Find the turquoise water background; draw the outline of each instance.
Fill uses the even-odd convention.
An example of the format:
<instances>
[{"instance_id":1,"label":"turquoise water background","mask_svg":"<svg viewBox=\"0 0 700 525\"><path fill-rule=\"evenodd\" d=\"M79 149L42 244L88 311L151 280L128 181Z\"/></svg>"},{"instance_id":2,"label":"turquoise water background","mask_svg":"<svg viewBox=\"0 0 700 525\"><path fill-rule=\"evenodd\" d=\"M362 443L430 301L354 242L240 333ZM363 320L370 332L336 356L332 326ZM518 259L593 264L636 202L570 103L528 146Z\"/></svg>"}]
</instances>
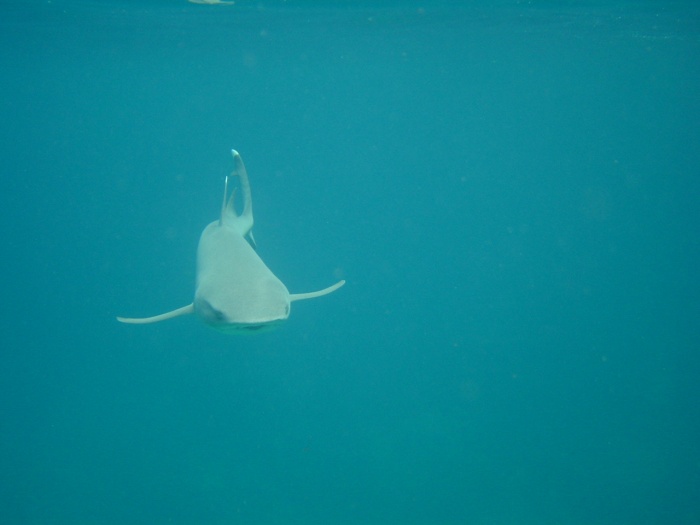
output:
<instances>
[{"instance_id":1,"label":"turquoise water background","mask_svg":"<svg viewBox=\"0 0 700 525\"><path fill-rule=\"evenodd\" d=\"M52 1L0 2L0 227L2 256L0 316L0 522L4 524L134 524L631 525L700 523L700 294L698 225L700 221L700 10L694 2L247 2L212 7L179 1ZM192 302L198 234L219 214L224 177L233 167L230 148L239 150L251 175L258 253L293 293L320 289L344 277L346 286L328 297L294 304L287 324L272 333L243 337L220 335L192 316L146 326L119 325L114 316L151 316Z\"/></svg>"}]
</instances>

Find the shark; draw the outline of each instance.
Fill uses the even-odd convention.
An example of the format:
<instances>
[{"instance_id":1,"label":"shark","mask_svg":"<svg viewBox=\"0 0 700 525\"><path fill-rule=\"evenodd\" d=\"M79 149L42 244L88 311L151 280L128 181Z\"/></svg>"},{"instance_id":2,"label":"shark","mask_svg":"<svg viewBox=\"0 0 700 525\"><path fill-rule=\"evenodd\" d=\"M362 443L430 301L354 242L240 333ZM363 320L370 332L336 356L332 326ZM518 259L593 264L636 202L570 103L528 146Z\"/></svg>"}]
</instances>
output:
<instances>
[{"instance_id":1,"label":"shark","mask_svg":"<svg viewBox=\"0 0 700 525\"><path fill-rule=\"evenodd\" d=\"M207 225L201 234L197 250L196 281L193 303L155 316L139 318L117 317L118 321L129 324L150 324L189 314L196 314L208 325L224 333L254 333L266 331L278 326L290 317L291 303L298 301L312 299L330 294L344 285L345 279L320 290L303 293L291 293L278 277L270 270L257 253L252 231L254 223L251 190L248 175L241 156L233 149L234 172L225 179L223 201L219 218ZM229 195L229 178L237 176L242 194L242 212L237 214L234 204L235 190Z\"/></svg>"}]
</instances>

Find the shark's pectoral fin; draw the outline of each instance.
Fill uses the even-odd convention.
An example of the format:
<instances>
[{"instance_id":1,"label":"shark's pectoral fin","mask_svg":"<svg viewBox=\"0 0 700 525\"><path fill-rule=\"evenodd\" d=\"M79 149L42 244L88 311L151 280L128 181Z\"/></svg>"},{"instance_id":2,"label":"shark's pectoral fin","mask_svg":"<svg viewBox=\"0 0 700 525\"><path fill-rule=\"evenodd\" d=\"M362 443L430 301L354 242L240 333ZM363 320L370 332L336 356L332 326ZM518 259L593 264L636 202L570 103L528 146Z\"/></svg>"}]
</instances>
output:
<instances>
[{"instance_id":1,"label":"shark's pectoral fin","mask_svg":"<svg viewBox=\"0 0 700 525\"><path fill-rule=\"evenodd\" d=\"M329 294L341 287L345 284L345 280L341 280L333 285L324 289L318 291L306 293L294 294L290 294L290 302L301 300L311 299Z\"/></svg>"},{"instance_id":2,"label":"shark's pectoral fin","mask_svg":"<svg viewBox=\"0 0 700 525\"><path fill-rule=\"evenodd\" d=\"M143 318L131 318L117 317L118 322L133 324L146 324L158 322L184 315L190 314L194 312L194 303L188 305L169 312L151 317Z\"/></svg>"}]
</instances>

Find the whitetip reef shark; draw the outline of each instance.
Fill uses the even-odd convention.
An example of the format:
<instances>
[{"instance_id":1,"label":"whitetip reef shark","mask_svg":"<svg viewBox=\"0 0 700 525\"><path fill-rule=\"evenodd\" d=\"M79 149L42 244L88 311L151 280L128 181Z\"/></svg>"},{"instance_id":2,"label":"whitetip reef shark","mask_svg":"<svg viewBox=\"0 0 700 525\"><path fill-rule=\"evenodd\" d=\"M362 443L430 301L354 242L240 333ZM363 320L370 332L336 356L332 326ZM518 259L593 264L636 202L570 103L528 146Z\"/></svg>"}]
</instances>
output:
<instances>
[{"instance_id":1,"label":"whitetip reef shark","mask_svg":"<svg viewBox=\"0 0 700 525\"><path fill-rule=\"evenodd\" d=\"M232 176L238 175L243 199L243 210L239 216L234 207L235 192L228 196L229 176L225 178L223 203L219 219L209 224L202 232L197 251L196 285L194 299L191 304L159 315L143 318L116 317L119 322L134 324L149 324L188 314L196 313L207 325L226 333L248 333L259 332L274 328L289 317L291 302L324 296L336 290L345 284L344 279L322 290L306 293L290 294L286 287L265 264L254 249L255 244L252 233L253 217L251 191L247 172L238 151L232 150L235 166Z\"/></svg>"}]
</instances>

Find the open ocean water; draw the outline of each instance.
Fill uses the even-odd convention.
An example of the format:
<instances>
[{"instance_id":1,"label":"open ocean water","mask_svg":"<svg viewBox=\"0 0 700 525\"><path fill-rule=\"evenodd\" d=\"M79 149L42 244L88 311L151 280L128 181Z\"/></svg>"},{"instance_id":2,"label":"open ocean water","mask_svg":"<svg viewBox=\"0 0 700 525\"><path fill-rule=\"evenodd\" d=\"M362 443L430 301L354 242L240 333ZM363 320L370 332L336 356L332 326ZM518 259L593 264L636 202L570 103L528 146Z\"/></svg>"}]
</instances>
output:
<instances>
[{"instance_id":1,"label":"open ocean water","mask_svg":"<svg viewBox=\"0 0 700 525\"><path fill-rule=\"evenodd\" d=\"M700 249L700 8L696 2L655 1L346 2L239 0L233 5L197 5L182 1L2 0L0 4L0 292L0 524L483 525L691 525L700 523ZM258 253L293 293L320 289L344 277L347 286L326 297L293 304L290 319L277 331L251 336L224 336L191 316L145 326L120 325L114 316L151 316L192 302L198 234L219 215L224 178L233 168L230 148L240 151L251 177Z\"/></svg>"}]
</instances>

